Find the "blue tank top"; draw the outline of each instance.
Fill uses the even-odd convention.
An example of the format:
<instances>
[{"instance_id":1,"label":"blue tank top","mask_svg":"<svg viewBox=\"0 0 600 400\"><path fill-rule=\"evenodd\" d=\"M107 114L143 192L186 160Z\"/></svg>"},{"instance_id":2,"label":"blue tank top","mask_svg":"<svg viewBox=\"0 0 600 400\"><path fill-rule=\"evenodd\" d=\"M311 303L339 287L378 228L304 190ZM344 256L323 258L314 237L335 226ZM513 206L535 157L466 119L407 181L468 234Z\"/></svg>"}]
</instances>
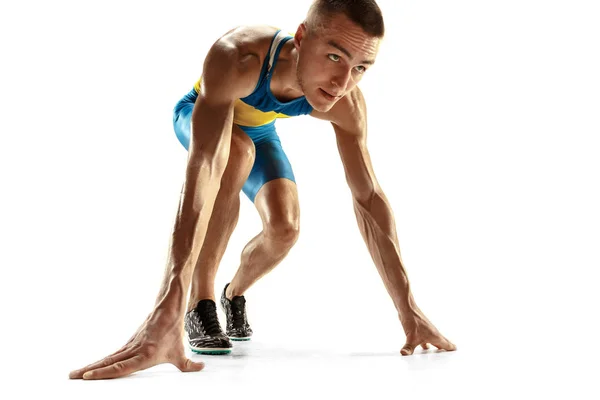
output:
<instances>
[{"instance_id":1,"label":"blue tank top","mask_svg":"<svg viewBox=\"0 0 600 400\"><path fill-rule=\"evenodd\" d=\"M282 47L292 36L286 35L279 29L272 39L267 56L263 62L258 82L252 94L243 98L237 100L234 109L234 123L247 127L257 127L273 123L278 118L287 118L295 116L310 114L313 109L304 96L299 97L287 102L282 102L276 99L270 89L272 74ZM193 87L199 92L201 79Z\"/></svg>"}]
</instances>

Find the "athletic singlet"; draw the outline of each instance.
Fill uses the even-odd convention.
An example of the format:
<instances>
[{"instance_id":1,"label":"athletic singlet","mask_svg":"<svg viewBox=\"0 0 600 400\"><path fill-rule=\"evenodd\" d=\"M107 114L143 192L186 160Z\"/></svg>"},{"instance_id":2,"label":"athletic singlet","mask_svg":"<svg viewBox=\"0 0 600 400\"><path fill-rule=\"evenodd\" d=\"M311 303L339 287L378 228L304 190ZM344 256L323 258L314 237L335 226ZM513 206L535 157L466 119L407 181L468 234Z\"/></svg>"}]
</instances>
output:
<instances>
[{"instance_id":1,"label":"athletic singlet","mask_svg":"<svg viewBox=\"0 0 600 400\"><path fill-rule=\"evenodd\" d=\"M275 66L282 47L293 36L286 35L279 29L272 40L269 48L268 59L264 60L258 82L252 94L246 97L236 100L234 108L234 123L244 127L258 127L271 124L278 118L287 118L295 116L310 114L313 109L304 96L292 100L288 102L281 102L275 98L270 89L270 85L273 69ZM201 77L194 86L196 93L199 93L201 80Z\"/></svg>"}]
</instances>

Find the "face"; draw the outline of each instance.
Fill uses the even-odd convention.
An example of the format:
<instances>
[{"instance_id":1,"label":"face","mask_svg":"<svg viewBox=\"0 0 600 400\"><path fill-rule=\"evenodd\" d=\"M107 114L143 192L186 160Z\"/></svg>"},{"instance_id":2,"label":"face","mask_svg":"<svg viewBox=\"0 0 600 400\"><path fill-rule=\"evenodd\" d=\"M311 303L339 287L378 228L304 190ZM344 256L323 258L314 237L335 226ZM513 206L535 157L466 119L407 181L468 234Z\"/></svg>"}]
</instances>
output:
<instances>
[{"instance_id":1,"label":"face","mask_svg":"<svg viewBox=\"0 0 600 400\"><path fill-rule=\"evenodd\" d=\"M305 24L300 25L294 39L295 46L298 52L297 73L298 83L308 101L316 111L327 112L336 102L353 89L374 61L377 54L380 40L367 34L343 14L339 14L327 22L324 27L313 33L308 33Z\"/></svg>"}]
</instances>

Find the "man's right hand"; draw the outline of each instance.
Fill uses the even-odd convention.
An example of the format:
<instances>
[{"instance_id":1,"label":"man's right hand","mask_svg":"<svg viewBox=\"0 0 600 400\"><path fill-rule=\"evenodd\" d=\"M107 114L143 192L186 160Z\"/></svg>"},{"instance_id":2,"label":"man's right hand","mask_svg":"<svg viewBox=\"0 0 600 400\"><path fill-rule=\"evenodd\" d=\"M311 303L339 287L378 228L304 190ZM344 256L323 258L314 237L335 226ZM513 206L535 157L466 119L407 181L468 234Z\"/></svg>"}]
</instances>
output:
<instances>
[{"instance_id":1,"label":"man's right hand","mask_svg":"<svg viewBox=\"0 0 600 400\"><path fill-rule=\"evenodd\" d=\"M121 349L99 361L77 370L73 371L69 374L69 379L83 379L87 380L106 379L122 377L163 363L171 363L183 372L201 371L204 367L204 363L193 362L185 356L183 341L183 325L180 319L172 320L156 317L151 314L127 343Z\"/></svg>"}]
</instances>

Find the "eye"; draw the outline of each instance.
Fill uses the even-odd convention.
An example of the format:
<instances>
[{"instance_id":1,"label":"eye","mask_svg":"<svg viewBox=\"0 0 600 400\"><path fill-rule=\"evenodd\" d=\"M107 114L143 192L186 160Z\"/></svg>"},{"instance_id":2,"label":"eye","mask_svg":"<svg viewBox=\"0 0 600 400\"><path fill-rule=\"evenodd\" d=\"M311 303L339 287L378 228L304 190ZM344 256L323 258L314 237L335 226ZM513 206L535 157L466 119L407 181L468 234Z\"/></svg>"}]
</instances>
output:
<instances>
[{"instance_id":1,"label":"eye","mask_svg":"<svg viewBox=\"0 0 600 400\"><path fill-rule=\"evenodd\" d=\"M358 72L363 73L367 70L366 69L364 66L357 66L356 68Z\"/></svg>"},{"instance_id":2,"label":"eye","mask_svg":"<svg viewBox=\"0 0 600 400\"><path fill-rule=\"evenodd\" d=\"M339 56L335 54L328 54L328 58L333 61L336 62L340 60L341 59L340 56Z\"/></svg>"}]
</instances>

